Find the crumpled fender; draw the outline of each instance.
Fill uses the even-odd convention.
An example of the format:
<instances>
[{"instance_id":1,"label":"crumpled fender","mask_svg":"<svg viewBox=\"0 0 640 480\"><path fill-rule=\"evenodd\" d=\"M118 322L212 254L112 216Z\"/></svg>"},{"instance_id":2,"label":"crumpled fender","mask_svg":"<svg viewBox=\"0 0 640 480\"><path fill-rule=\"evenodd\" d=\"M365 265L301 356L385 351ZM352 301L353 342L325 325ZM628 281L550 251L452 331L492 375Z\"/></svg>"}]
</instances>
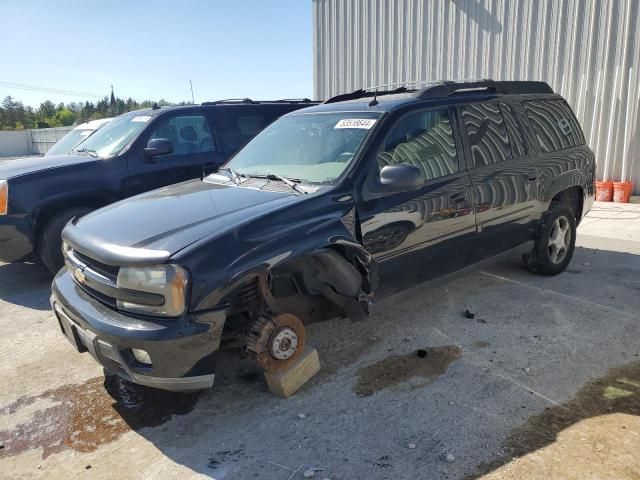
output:
<instances>
[{"instance_id":1,"label":"crumpled fender","mask_svg":"<svg viewBox=\"0 0 640 480\"><path fill-rule=\"evenodd\" d=\"M207 245L197 244L179 254L185 258L175 260L191 269L194 280L191 296L190 311L195 312L216 308L236 289L247 282L285 264L328 248L343 252L356 259L365 278L361 294L353 300L359 303L366 303L365 298L372 294L377 283L376 270L372 257L363 247L358 237L354 206L350 196L342 197L346 201L336 201L336 196L331 197L324 195L304 201L304 209L300 203L295 210L283 209L258 222L253 222L212 241ZM194 255L189 255L191 248Z\"/></svg>"}]
</instances>

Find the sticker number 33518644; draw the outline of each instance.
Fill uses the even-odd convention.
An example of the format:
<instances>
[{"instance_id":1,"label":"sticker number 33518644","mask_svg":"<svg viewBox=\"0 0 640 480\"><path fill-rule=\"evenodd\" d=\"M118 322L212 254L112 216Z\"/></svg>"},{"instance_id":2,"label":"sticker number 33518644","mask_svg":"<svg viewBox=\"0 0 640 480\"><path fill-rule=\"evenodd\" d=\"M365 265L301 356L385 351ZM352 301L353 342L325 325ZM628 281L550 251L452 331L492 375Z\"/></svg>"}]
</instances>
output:
<instances>
[{"instance_id":1,"label":"sticker number 33518644","mask_svg":"<svg viewBox=\"0 0 640 480\"><path fill-rule=\"evenodd\" d=\"M340 119L334 128L338 129L345 128L349 128L370 129L376 123L376 119Z\"/></svg>"}]
</instances>

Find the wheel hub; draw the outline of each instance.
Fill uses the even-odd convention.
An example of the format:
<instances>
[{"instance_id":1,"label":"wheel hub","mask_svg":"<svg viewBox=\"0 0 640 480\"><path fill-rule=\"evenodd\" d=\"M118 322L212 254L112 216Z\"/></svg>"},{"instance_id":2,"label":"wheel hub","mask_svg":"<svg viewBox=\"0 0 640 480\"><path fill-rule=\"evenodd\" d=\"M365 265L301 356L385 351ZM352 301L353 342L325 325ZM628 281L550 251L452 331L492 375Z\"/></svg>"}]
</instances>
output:
<instances>
[{"instance_id":1,"label":"wheel hub","mask_svg":"<svg viewBox=\"0 0 640 480\"><path fill-rule=\"evenodd\" d=\"M288 327L284 327L274 331L269 341L270 345L269 346L271 355L278 360L285 360L291 357L295 353L298 342L298 338L294 330Z\"/></svg>"},{"instance_id":2,"label":"wheel hub","mask_svg":"<svg viewBox=\"0 0 640 480\"><path fill-rule=\"evenodd\" d=\"M283 314L275 317L259 317L251 326L247 334L247 350L255 355L256 363L267 371L275 372L284 370L297 360L304 350L305 338L305 332L303 324L297 316L289 314Z\"/></svg>"},{"instance_id":3,"label":"wheel hub","mask_svg":"<svg viewBox=\"0 0 640 480\"><path fill-rule=\"evenodd\" d=\"M564 260L571 244L571 232L569 220L565 216L561 216L556 218L550 233L548 245L550 258L553 263L558 264Z\"/></svg>"}]
</instances>

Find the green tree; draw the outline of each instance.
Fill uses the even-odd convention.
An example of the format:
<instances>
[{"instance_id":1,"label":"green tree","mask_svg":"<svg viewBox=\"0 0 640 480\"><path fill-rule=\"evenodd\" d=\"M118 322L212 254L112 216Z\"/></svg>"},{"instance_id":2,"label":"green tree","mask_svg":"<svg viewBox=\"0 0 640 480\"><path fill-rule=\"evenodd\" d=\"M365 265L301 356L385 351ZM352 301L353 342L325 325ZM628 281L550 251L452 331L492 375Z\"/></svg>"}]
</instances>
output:
<instances>
[{"instance_id":1,"label":"green tree","mask_svg":"<svg viewBox=\"0 0 640 480\"><path fill-rule=\"evenodd\" d=\"M61 126L68 126L73 125L76 119L76 113L66 107L63 108L56 113L55 118Z\"/></svg>"}]
</instances>

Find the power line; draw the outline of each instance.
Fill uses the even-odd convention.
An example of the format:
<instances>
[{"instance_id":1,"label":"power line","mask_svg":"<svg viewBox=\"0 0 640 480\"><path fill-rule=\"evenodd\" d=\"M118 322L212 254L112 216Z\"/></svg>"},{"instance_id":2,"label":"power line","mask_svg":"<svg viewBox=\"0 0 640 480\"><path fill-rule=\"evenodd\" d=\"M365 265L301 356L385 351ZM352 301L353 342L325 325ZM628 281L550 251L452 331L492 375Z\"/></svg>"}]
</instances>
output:
<instances>
[{"instance_id":1,"label":"power line","mask_svg":"<svg viewBox=\"0 0 640 480\"><path fill-rule=\"evenodd\" d=\"M46 87L11 82L1 81L0 79L0 87L4 87L37 92L80 97L93 98L102 98L106 96L92 93Z\"/></svg>"}]
</instances>

